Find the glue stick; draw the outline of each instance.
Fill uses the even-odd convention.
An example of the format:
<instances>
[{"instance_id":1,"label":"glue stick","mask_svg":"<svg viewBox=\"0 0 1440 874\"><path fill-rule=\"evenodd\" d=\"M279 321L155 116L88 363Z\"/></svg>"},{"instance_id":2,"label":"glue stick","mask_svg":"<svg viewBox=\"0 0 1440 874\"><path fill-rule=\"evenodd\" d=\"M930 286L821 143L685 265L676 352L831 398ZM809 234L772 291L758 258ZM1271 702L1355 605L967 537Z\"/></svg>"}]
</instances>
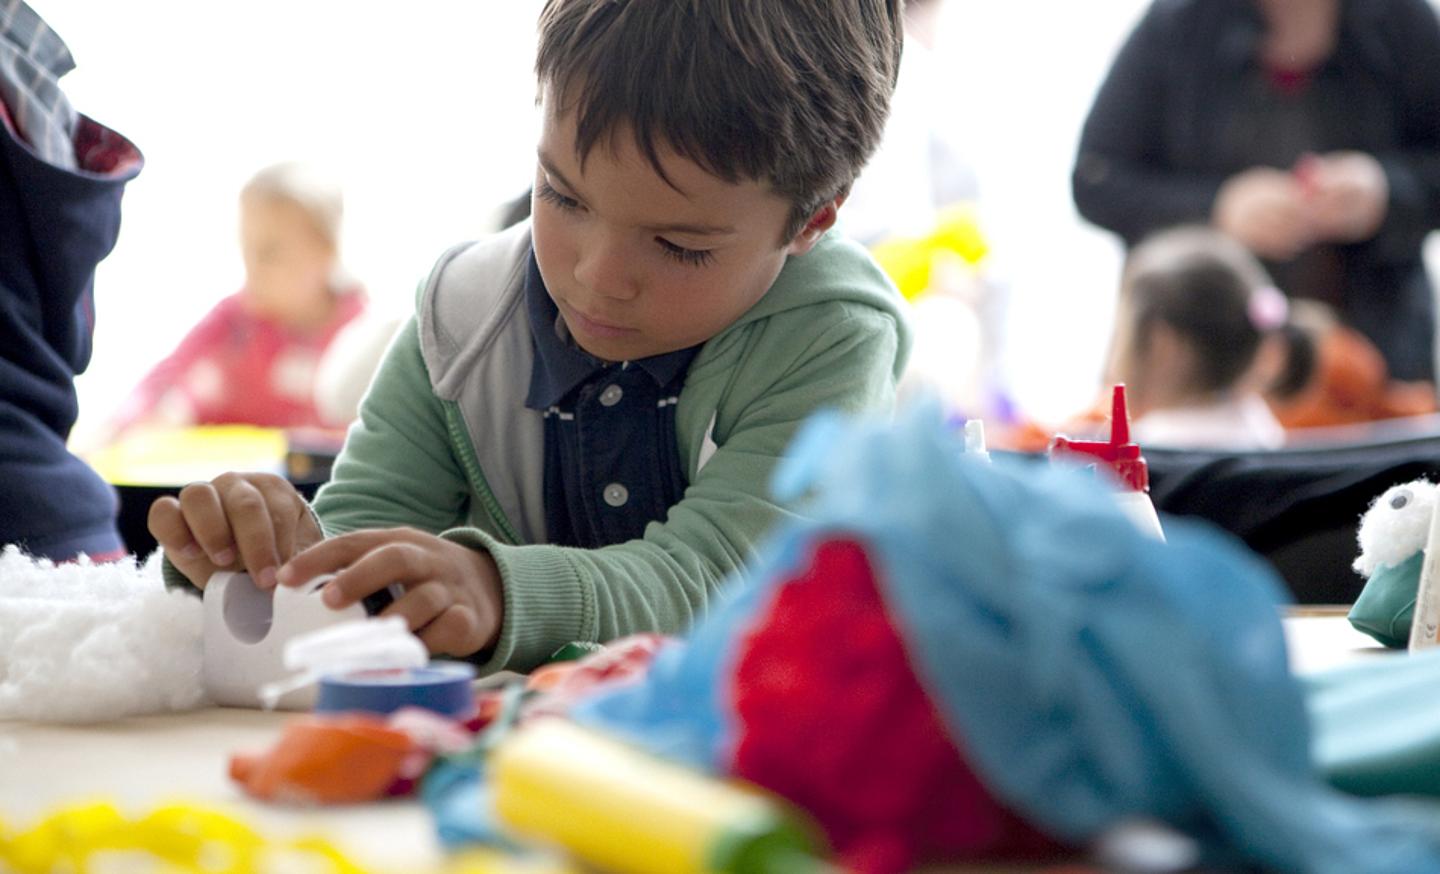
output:
<instances>
[{"instance_id":1,"label":"glue stick","mask_svg":"<svg viewBox=\"0 0 1440 874\"><path fill-rule=\"evenodd\" d=\"M517 836L561 847L582 861L621 874L700 874L705 871L771 874L827 871L831 868L814 855L815 844L804 829L770 797L669 764L595 732L560 719L540 719L524 726L494 749L489 762L496 814Z\"/></svg>"}]
</instances>

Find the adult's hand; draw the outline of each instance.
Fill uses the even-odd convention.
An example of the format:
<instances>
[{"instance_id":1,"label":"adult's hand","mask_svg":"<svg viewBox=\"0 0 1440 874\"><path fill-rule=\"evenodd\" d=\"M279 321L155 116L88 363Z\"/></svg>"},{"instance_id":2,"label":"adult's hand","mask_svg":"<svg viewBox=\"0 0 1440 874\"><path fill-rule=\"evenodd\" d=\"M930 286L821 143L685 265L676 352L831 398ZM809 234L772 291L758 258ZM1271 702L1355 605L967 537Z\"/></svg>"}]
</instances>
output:
<instances>
[{"instance_id":1,"label":"adult's hand","mask_svg":"<svg viewBox=\"0 0 1440 874\"><path fill-rule=\"evenodd\" d=\"M1356 151L1342 151L1309 158L1304 165L1303 180L1310 211L1310 220L1317 239L1328 242L1345 243L1360 242L1375 237L1388 212L1389 190L1388 180L1380 163L1371 155Z\"/></svg>"},{"instance_id":2,"label":"adult's hand","mask_svg":"<svg viewBox=\"0 0 1440 874\"><path fill-rule=\"evenodd\" d=\"M226 473L210 482L192 483L180 491L178 497L162 497L153 503L148 514L148 528L175 567L201 589L217 570L247 570L260 588L275 586L279 567L295 554L320 541L324 536L303 498L290 482L277 475L253 473Z\"/></svg>"},{"instance_id":3,"label":"adult's hand","mask_svg":"<svg viewBox=\"0 0 1440 874\"><path fill-rule=\"evenodd\" d=\"M1276 261L1289 261L1315 241L1302 186L1293 174L1273 168L1255 167L1232 176L1220 187L1212 211L1212 222L1216 228L1234 238L1259 256Z\"/></svg>"}]
</instances>

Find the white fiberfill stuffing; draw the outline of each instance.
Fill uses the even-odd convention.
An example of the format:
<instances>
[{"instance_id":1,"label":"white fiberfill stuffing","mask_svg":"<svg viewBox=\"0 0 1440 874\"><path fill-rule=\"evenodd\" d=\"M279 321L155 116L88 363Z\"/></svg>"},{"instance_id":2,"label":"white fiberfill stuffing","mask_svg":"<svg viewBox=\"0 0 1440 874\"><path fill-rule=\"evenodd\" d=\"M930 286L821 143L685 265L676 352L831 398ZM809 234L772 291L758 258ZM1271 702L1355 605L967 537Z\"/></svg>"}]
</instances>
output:
<instances>
[{"instance_id":1,"label":"white fiberfill stuffing","mask_svg":"<svg viewBox=\"0 0 1440 874\"><path fill-rule=\"evenodd\" d=\"M86 561L60 565L28 557L12 546L0 553L0 718L55 722L93 722L133 715L194 709L206 702L202 682L202 606L192 594L165 591L161 576L158 551L142 568L132 559L109 564L92 564Z\"/></svg>"}]
</instances>

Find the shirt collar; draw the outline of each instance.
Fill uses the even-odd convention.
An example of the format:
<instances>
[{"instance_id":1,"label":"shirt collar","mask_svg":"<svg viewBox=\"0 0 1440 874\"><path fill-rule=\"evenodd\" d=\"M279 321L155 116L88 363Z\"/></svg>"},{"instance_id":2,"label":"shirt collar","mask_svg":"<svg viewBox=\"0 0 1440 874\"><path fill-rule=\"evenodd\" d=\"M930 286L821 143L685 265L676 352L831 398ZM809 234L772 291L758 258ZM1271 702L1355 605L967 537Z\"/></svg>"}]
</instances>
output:
<instances>
[{"instance_id":1,"label":"shirt collar","mask_svg":"<svg viewBox=\"0 0 1440 874\"><path fill-rule=\"evenodd\" d=\"M542 410L557 404L575 388L614 366L590 355L573 342L544 284L532 248L525 279L524 293L535 350L534 361L526 404L528 408ZM661 387L669 385L684 373L698 351L698 345L622 364L621 367L639 367Z\"/></svg>"}]
</instances>

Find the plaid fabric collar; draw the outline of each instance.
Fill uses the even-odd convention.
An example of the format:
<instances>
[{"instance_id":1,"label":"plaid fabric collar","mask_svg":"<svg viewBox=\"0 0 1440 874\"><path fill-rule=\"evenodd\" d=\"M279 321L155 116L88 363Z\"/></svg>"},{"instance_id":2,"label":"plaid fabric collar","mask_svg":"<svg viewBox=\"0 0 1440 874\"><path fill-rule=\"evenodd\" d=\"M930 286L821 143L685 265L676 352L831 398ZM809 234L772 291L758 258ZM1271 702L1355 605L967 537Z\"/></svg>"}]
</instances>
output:
<instances>
[{"instance_id":1,"label":"plaid fabric collar","mask_svg":"<svg viewBox=\"0 0 1440 874\"><path fill-rule=\"evenodd\" d=\"M59 79L75 67L74 60L62 39L22 0L0 0L0 100L5 103L14 131L47 163L69 170L78 169L74 140L79 121L78 115L60 88Z\"/></svg>"}]
</instances>

